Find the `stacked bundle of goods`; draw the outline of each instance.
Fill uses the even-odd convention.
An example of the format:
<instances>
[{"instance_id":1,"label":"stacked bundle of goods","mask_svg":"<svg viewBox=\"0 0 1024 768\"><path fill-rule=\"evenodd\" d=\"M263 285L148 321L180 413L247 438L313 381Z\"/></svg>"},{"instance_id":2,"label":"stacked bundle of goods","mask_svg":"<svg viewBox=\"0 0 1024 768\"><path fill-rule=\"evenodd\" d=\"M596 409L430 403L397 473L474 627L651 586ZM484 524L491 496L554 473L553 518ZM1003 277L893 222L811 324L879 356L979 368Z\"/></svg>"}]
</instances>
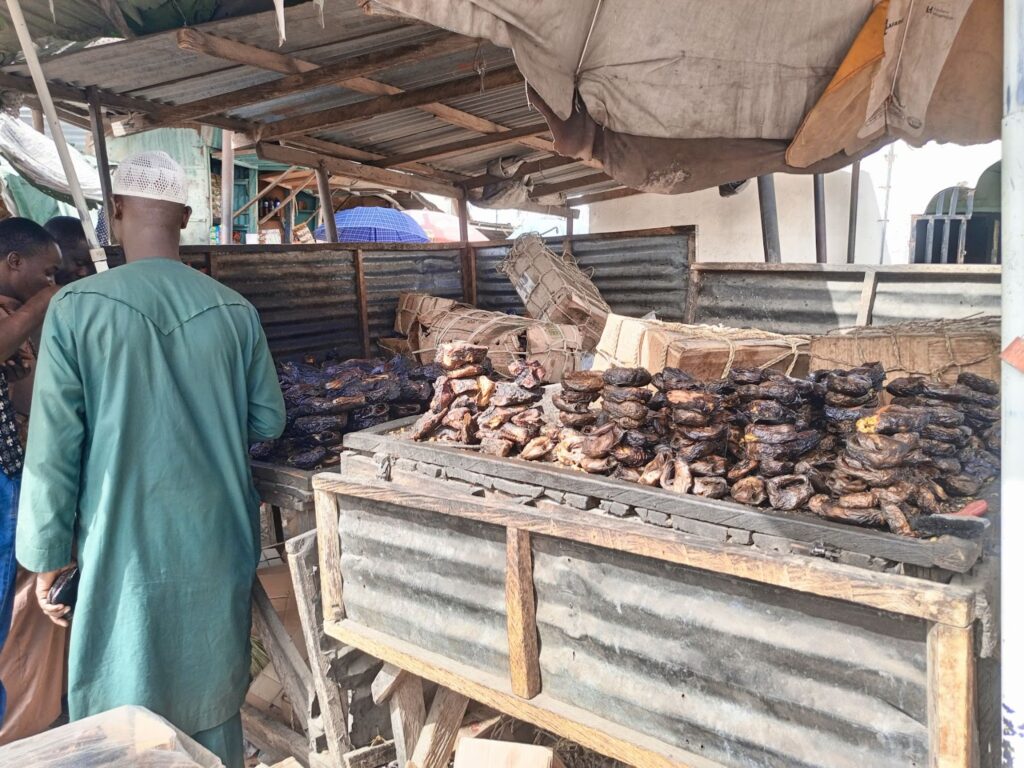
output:
<instances>
[{"instance_id":1,"label":"stacked bundle of goods","mask_svg":"<svg viewBox=\"0 0 1024 768\"><path fill-rule=\"evenodd\" d=\"M251 458L263 461L282 461L301 469L312 469L337 463L343 434L422 412L432 397L432 383L438 372L434 366L413 366L405 358L395 357L388 361L355 359L341 362L329 355L324 359L311 358L302 363L286 362L278 366L278 375L285 401L287 416L285 433L277 440L254 444L250 449Z\"/></svg>"},{"instance_id":2,"label":"stacked bundle of goods","mask_svg":"<svg viewBox=\"0 0 1024 768\"><path fill-rule=\"evenodd\" d=\"M510 368L516 378L512 381L495 382L487 347L458 342L442 344L437 351L437 359L444 373L436 380L429 410L411 427L414 440L431 440L468 445L480 445L482 451L499 456L508 456L523 450L539 436L544 422L543 411L538 405L542 395L540 390L544 375L543 367L534 362L512 362ZM530 455L536 453L536 446L531 446Z\"/></svg>"}]
</instances>

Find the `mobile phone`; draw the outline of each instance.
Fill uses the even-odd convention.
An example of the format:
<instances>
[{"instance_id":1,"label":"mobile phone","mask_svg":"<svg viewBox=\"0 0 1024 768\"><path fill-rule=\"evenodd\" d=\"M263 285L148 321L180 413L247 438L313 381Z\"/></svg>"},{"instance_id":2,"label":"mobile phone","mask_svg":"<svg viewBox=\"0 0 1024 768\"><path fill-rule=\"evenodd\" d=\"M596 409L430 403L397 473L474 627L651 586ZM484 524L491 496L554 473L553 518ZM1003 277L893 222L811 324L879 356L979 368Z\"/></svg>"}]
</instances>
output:
<instances>
[{"instance_id":1,"label":"mobile phone","mask_svg":"<svg viewBox=\"0 0 1024 768\"><path fill-rule=\"evenodd\" d=\"M77 566L60 574L51 587L48 594L48 601L53 605L64 605L73 611L77 598L80 576L80 572ZM70 619L71 611L64 617Z\"/></svg>"}]
</instances>

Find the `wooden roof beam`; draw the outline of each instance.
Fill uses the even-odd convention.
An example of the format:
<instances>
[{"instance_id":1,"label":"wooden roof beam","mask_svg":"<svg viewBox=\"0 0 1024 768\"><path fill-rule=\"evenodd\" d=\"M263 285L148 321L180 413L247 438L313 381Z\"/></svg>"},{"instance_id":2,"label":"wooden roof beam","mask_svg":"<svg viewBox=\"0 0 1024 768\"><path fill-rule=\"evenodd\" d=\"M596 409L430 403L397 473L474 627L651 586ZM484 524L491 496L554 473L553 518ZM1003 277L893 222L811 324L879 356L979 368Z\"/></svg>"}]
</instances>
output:
<instances>
[{"instance_id":1,"label":"wooden roof beam","mask_svg":"<svg viewBox=\"0 0 1024 768\"><path fill-rule=\"evenodd\" d=\"M387 167L401 165L415 161L440 158L476 149L515 142L519 138L546 133L549 129L546 123L528 126L485 135L385 158L371 163L381 167Z\"/></svg>"},{"instance_id":2,"label":"wooden roof beam","mask_svg":"<svg viewBox=\"0 0 1024 768\"><path fill-rule=\"evenodd\" d=\"M636 195L645 194L641 191L628 188L620 188L576 197L572 197L567 200L567 204L572 207L576 207L623 198Z\"/></svg>"},{"instance_id":3,"label":"wooden roof beam","mask_svg":"<svg viewBox=\"0 0 1024 768\"><path fill-rule=\"evenodd\" d=\"M499 88L523 82L522 75L514 65L489 72L481 77L476 74L424 88L406 91L400 95L382 96L353 104L324 110L268 124L263 130L262 136L265 140L324 129L353 120L385 114L444 100L472 94L483 90Z\"/></svg>"},{"instance_id":4,"label":"wooden roof beam","mask_svg":"<svg viewBox=\"0 0 1024 768\"><path fill-rule=\"evenodd\" d=\"M475 40L455 35L447 35L437 40L407 45L353 57L321 67L289 75L265 83L165 108L140 129L148 129L165 124L197 119L327 85L334 84L344 87L345 81L387 68L414 63L478 45ZM243 45L194 30L184 29L179 32L179 45L183 38L190 41L188 50L207 47L211 50L220 50L219 46L226 44L233 50ZM275 54L256 48L260 54Z\"/></svg>"},{"instance_id":5,"label":"wooden roof beam","mask_svg":"<svg viewBox=\"0 0 1024 768\"><path fill-rule=\"evenodd\" d=\"M310 168L316 168L322 165L330 173L379 185L386 188L406 191L430 193L447 197L457 197L461 192L453 185L420 176L375 167L337 157L323 156L315 153L260 141L257 145L257 155L265 160Z\"/></svg>"},{"instance_id":6,"label":"wooden roof beam","mask_svg":"<svg viewBox=\"0 0 1024 768\"><path fill-rule=\"evenodd\" d=\"M282 144L323 153L327 155L362 162L374 161L382 159L383 155L351 147L333 142L305 136L298 136L283 140ZM423 176L434 178L447 182L459 182L465 179L464 175L448 172L417 163L405 163L402 168Z\"/></svg>"},{"instance_id":7,"label":"wooden roof beam","mask_svg":"<svg viewBox=\"0 0 1024 768\"><path fill-rule=\"evenodd\" d=\"M611 178L602 172L563 181L546 184L535 187L531 195L534 199L566 192L600 183L611 181Z\"/></svg>"},{"instance_id":8,"label":"wooden roof beam","mask_svg":"<svg viewBox=\"0 0 1024 768\"><path fill-rule=\"evenodd\" d=\"M520 179L533 174L582 162L575 158L555 155L534 161L526 162L517 169L515 173L509 176L501 176L485 174L470 178L460 183L465 189L477 188L514 179Z\"/></svg>"},{"instance_id":9,"label":"wooden roof beam","mask_svg":"<svg viewBox=\"0 0 1024 768\"><path fill-rule=\"evenodd\" d=\"M320 68L318 64L295 57L201 32L203 39L186 36L186 46L197 45L197 51L226 60L288 75L310 71ZM506 126L441 103L434 103L415 107L420 111L430 114L449 124L483 133L490 133L508 130ZM370 95L398 95L405 92L401 88L365 77L356 77L339 84L347 89ZM554 153L553 141L538 137L524 137L516 143L527 148ZM594 168L602 168L597 160L580 161ZM182 36L179 32L179 46L182 46Z\"/></svg>"}]
</instances>

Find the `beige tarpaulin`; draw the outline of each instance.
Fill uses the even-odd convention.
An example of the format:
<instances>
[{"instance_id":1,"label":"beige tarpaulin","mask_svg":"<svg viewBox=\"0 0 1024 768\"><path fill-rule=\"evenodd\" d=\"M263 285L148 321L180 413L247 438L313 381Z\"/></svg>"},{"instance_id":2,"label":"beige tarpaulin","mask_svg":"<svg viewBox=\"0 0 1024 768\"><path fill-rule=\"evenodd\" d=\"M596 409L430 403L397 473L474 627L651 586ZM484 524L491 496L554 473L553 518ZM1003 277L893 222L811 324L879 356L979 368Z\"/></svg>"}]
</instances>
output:
<instances>
[{"instance_id":1,"label":"beige tarpaulin","mask_svg":"<svg viewBox=\"0 0 1024 768\"><path fill-rule=\"evenodd\" d=\"M850 0L846 2L735 0L729 2L638 0L471 0L363 0L370 9L407 14L430 23L512 48L536 106L546 116L561 154L601 160L609 174L628 186L659 192L683 192L775 171L807 172L834 169L896 137L920 144L931 139L976 142L998 138L1001 41L998 0Z\"/></svg>"}]
</instances>

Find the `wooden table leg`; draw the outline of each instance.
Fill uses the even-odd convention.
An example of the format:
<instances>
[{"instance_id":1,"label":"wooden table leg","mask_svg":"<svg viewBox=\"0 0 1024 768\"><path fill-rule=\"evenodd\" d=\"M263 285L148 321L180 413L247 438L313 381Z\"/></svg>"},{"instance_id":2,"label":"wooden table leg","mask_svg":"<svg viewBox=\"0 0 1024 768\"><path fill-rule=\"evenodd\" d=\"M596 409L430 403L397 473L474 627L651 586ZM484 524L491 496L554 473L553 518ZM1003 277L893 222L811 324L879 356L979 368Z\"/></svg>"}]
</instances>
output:
<instances>
[{"instance_id":1,"label":"wooden table leg","mask_svg":"<svg viewBox=\"0 0 1024 768\"><path fill-rule=\"evenodd\" d=\"M973 627L960 628L936 623L929 630L927 641L928 701L928 716L930 751L930 764L932 768L975 768L979 761L975 716L976 702Z\"/></svg>"}]
</instances>

